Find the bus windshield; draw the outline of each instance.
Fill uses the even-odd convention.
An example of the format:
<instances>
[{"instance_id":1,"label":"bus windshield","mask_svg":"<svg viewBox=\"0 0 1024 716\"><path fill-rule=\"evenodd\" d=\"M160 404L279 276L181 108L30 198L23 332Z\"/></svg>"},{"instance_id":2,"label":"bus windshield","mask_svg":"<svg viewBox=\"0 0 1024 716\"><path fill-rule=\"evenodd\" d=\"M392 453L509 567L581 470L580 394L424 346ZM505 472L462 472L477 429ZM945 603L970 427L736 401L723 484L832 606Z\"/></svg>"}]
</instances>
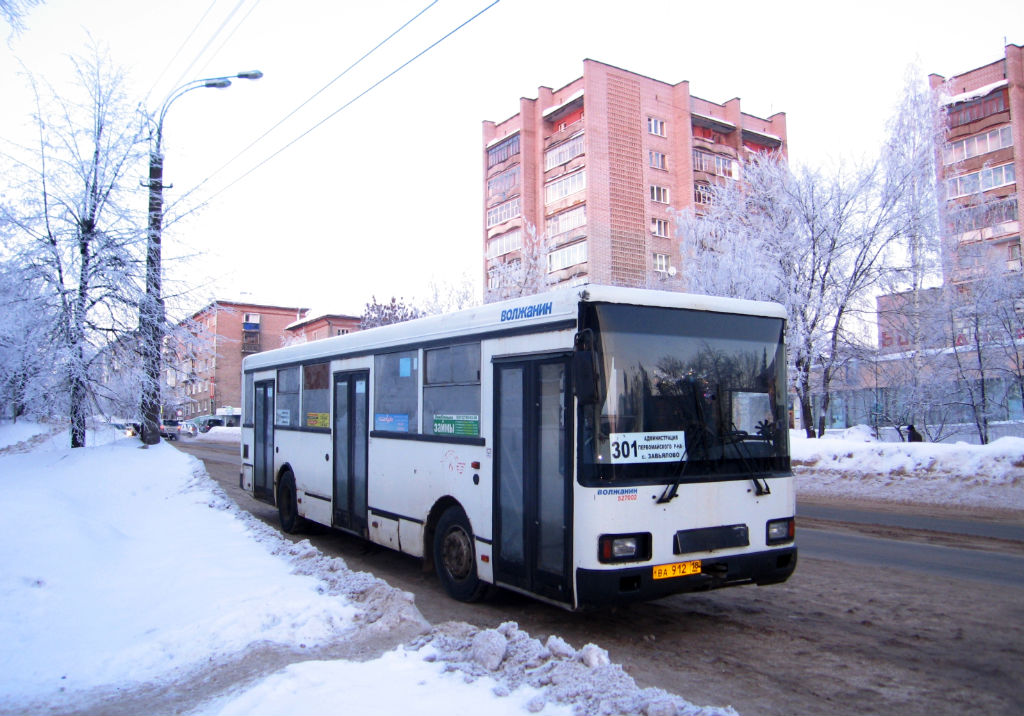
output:
<instances>
[{"instance_id":1,"label":"bus windshield","mask_svg":"<svg viewBox=\"0 0 1024 716\"><path fill-rule=\"evenodd\" d=\"M784 321L778 318L706 312L684 309L589 303L583 309L582 328L590 330L596 358L597 398L580 408L580 480L585 484L653 484L743 479L789 472L785 370Z\"/></svg>"}]
</instances>

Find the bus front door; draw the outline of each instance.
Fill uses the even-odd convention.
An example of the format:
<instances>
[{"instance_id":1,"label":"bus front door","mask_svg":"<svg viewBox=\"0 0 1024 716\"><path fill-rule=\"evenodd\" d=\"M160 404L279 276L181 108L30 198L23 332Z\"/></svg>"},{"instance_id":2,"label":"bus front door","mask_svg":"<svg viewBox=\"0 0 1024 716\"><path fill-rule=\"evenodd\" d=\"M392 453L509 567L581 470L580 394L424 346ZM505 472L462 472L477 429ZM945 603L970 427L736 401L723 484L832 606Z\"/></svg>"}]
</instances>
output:
<instances>
[{"instance_id":1,"label":"bus front door","mask_svg":"<svg viewBox=\"0 0 1024 716\"><path fill-rule=\"evenodd\" d=\"M254 416L253 493L254 498L273 503L274 433L274 381L255 383Z\"/></svg>"},{"instance_id":2,"label":"bus front door","mask_svg":"<svg viewBox=\"0 0 1024 716\"><path fill-rule=\"evenodd\" d=\"M334 374L334 411L333 434L334 459L333 472L333 526L365 535L367 524L368 383L369 375L367 371Z\"/></svg>"},{"instance_id":3,"label":"bus front door","mask_svg":"<svg viewBox=\"0 0 1024 716\"><path fill-rule=\"evenodd\" d=\"M569 563L571 464L571 421L567 358L546 358L495 364L495 391L494 524L495 581L565 603L572 602Z\"/></svg>"}]
</instances>

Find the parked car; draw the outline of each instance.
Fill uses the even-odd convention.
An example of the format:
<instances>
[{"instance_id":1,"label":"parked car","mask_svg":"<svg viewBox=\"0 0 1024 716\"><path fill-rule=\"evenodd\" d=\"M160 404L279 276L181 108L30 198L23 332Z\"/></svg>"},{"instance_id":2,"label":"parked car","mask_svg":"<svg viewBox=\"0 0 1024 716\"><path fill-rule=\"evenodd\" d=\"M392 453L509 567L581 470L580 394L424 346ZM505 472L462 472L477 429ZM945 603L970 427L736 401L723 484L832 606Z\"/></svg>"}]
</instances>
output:
<instances>
[{"instance_id":1,"label":"parked car","mask_svg":"<svg viewBox=\"0 0 1024 716\"><path fill-rule=\"evenodd\" d=\"M219 427L224 425L224 420L216 416L202 416L194 419L194 421L197 425L200 432L205 433L209 431L213 427Z\"/></svg>"},{"instance_id":2,"label":"parked car","mask_svg":"<svg viewBox=\"0 0 1024 716\"><path fill-rule=\"evenodd\" d=\"M160 436L170 441L178 439L180 430L180 422L175 419L164 419L160 425Z\"/></svg>"}]
</instances>

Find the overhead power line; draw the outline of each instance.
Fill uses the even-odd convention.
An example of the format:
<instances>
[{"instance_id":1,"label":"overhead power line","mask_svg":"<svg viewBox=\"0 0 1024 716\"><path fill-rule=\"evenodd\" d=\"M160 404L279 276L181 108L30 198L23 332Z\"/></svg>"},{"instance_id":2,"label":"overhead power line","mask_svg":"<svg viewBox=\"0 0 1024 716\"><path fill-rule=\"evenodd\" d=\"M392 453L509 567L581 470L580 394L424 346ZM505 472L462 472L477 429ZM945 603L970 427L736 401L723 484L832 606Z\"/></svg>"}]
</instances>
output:
<instances>
[{"instance_id":1,"label":"overhead power line","mask_svg":"<svg viewBox=\"0 0 1024 716\"><path fill-rule=\"evenodd\" d=\"M182 197L183 199L206 183L237 160L263 139L306 106L344 76L392 39L432 7L437 4L438 0L433 0L371 49L356 60L335 77L292 110L230 159L214 171Z\"/></svg>"},{"instance_id":2,"label":"overhead power line","mask_svg":"<svg viewBox=\"0 0 1024 716\"><path fill-rule=\"evenodd\" d=\"M327 122L415 61L459 31L499 3L501 0L493 0L491 3L470 17L401 64L302 133L228 184L223 187L206 199L204 205L257 170ZM185 194L182 198L204 184L209 177Z\"/></svg>"}]
</instances>

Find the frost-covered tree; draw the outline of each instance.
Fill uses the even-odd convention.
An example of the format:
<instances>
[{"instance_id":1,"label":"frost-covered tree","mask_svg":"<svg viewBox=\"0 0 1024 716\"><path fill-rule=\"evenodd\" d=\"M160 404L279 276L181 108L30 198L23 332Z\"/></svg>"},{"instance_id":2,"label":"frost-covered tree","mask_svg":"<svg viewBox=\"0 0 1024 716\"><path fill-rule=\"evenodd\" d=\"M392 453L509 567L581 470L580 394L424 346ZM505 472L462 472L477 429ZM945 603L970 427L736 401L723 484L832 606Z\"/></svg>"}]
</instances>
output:
<instances>
[{"instance_id":1,"label":"frost-covered tree","mask_svg":"<svg viewBox=\"0 0 1024 716\"><path fill-rule=\"evenodd\" d=\"M421 317L423 313L417 308L405 302L404 298L392 297L389 303L379 303L374 295L366 305L360 323L360 328L365 329L402 322Z\"/></svg>"},{"instance_id":2,"label":"frost-covered tree","mask_svg":"<svg viewBox=\"0 0 1024 716\"><path fill-rule=\"evenodd\" d=\"M43 4L43 0L0 0L0 16L5 20L15 33L23 31L26 28L25 19L32 7Z\"/></svg>"},{"instance_id":3,"label":"frost-covered tree","mask_svg":"<svg viewBox=\"0 0 1024 716\"><path fill-rule=\"evenodd\" d=\"M421 301L423 315L439 315L479 305L480 301L480 294L479 289L468 275L464 275L457 279L453 279L442 281L433 280L428 287L427 297Z\"/></svg>"},{"instance_id":4,"label":"frost-covered tree","mask_svg":"<svg viewBox=\"0 0 1024 716\"><path fill-rule=\"evenodd\" d=\"M880 286L887 269L887 259L897 235L893 226L894 197L880 190L878 166L831 173L804 168L793 171L776 157L757 157L745 165L742 182L712 187L712 205L703 216L684 212L676 217L687 289L695 292L777 301L786 306L789 316L787 327L791 388L800 402L802 421L809 436L823 434L832 382L838 370L852 357L851 347L862 343L863 324L858 322L868 312L870 292ZM824 396L817 417L812 409L812 391Z\"/></svg>"},{"instance_id":5,"label":"frost-covered tree","mask_svg":"<svg viewBox=\"0 0 1024 716\"><path fill-rule=\"evenodd\" d=\"M123 73L98 51L90 59L72 58L76 82L73 90L64 95L32 78L36 101L37 143L31 147L14 147L5 153L5 177L17 202L3 206L4 218L13 228L10 260L17 261L24 276L38 286L44 301L35 317L47 337L49 358L57 379L54 393L70 423L72 448L84 446L86 419L98 399L97 363L105 346L114 341L130 340L135 327L140 257L140 217L131 210L144 147L141 121L125 94Z\"/></svg>"},{"instance_id":6,"label":"frost-covered tree","mask_svg":"<svg viewBox=\"0 0 1024 716\"><path fill-rule=\"evenodd\" d=\"M488 287L484 293L484 302L489 303L537 294L548 289L550 282L548 266L549 242L545 232L538 232L536 226L526 221L522 246L515 252L494 262L488 270Z\"/></svg>"}]
</instances>

